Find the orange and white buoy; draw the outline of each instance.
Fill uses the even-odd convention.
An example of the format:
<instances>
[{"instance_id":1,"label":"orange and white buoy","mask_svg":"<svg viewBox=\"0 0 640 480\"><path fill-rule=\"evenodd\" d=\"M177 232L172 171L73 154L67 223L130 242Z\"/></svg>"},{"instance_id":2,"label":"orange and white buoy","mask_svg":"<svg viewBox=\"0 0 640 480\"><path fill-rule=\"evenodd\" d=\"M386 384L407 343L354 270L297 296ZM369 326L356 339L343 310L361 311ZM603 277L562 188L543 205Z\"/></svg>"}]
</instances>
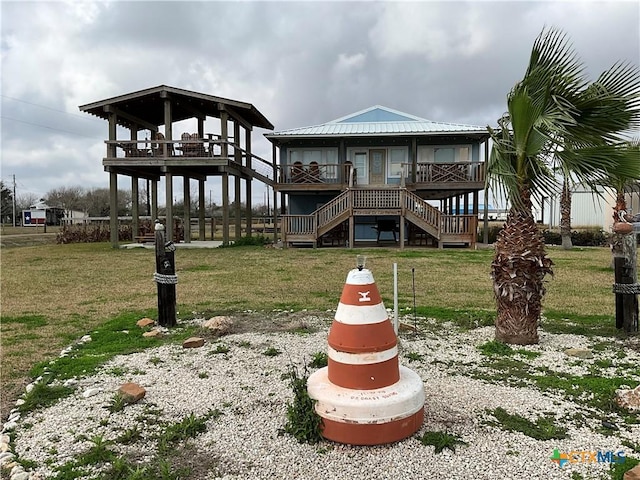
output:
<instances>
[{"instance_id":1,"label":"orange and white buoy","mask_svg":"<svg viewBox=\"0 0 640 480\"><path fill-rule=\"evenodd\" d=\"M313 373L308 379L307 386L309 396L316 401L316 412L322 417L324 426L322 434L327 439L342 443L361 445L373 445L389 443L408 437L419 429L423 421L425 395L422 381L416 373L399 365L398 358L397 338L370 270L359 267L349 272L328 337L328 366Z\"/></svg>"}]
</instances>

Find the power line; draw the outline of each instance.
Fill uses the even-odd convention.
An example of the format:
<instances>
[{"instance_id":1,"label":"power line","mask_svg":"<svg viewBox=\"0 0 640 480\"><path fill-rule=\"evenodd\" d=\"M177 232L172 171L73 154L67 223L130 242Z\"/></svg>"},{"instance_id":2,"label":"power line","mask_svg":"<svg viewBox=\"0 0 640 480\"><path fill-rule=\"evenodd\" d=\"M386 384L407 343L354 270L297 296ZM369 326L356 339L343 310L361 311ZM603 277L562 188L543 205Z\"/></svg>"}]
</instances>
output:
<instances>
[{"instance_id":1,"label":"power line","mask_svg":"<svg viewBox=\"0 0 640 480\"><path fill-rule=\"evenodd\" d=\"M62 113L87 120L93 121L98 119L95 117L73 113L38 104L20 99L4 95L0 95L0 97L11 100L45 109L57 112Z\"/></svg>"},{"instance_id":2,"label":"power line","mask_svg":"<svg viewBox=\"0 0 640 480\"><path fill-rule=\"evenodd\" d=\"M34 123L9 117L2 115L0 118L5 120L9 120L22 123L29 125L52 130L71 134L79 136L86 138L90 138L94 139L96 137L81 134L74 132L66 130L56 128L44 125Z\"/></svg>"}]
</instances>

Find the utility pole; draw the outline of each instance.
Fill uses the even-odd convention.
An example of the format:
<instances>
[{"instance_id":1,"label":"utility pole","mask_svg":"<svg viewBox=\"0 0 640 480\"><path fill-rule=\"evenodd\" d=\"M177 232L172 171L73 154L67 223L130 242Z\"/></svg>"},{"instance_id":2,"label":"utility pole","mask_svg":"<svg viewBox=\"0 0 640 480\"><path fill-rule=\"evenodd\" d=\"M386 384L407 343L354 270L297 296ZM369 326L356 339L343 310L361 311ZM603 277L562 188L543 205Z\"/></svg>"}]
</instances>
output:
<instances>
[{"instance_id":1,"label":"utility pole","mask_svg":"<svg viewBox=\"0 0 640 480\"><path fill-rule=\"evenodd\" d=\"M15 174L13 174L13 203L12 201L13 209L13 227L17 227L16 220L16 187Z\"/></svg>"}]
</instances>

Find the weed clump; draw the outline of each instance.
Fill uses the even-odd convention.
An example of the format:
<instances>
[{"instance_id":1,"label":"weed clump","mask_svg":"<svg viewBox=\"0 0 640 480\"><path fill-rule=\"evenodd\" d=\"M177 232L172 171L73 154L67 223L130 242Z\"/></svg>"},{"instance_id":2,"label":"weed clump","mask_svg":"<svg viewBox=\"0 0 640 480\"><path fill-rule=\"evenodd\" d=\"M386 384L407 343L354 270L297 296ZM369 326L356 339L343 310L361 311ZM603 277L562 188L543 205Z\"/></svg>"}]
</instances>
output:
<instances>
[{"instance_id":1,"label":"weed clump","mask_svg":"<svg viewBox=\"0 0 640 480\"><path fill-rule=\"evenodd\" d=\"M446 432L436 431L428 431L418 438L424 446L431 445L435 447L435 453L441 453L446 448L455 453L456 445L468 445L459 437Z\"/></svg>"},{"instance_id":2,"label":"weed clump","mask_svg":"<svg viewBox=\"0 0 640 480\"><path fill-rule=\"evenodd\" d=\"M321 434L323 427L322 419L315 410L315 401L309 397L307 390L308 371L305 366L304 374L300 376L296 368L291 366L287 375L290 380L290 385L294 394L293 402L287 404L287 419L284 428L281 432L287 433L295 437L299 443L304 443L315 444L323 439Z\"/></svg>"},{"instance_id":3,"label":"weed clump","mask_svg":"<svg viewBox=\"0 0 640 480\"><path fill-rule=\"evenodd\" d=\"M553 422L553 419L549 417L542 417L533 422L519 415L514 415L510 414L500 407L488 412L495 417L498 422L497 426L506 431L517 431L537 440L542 440L563 439L568 437L566 428L556 426Z\"/></svg>"}]
</instances>

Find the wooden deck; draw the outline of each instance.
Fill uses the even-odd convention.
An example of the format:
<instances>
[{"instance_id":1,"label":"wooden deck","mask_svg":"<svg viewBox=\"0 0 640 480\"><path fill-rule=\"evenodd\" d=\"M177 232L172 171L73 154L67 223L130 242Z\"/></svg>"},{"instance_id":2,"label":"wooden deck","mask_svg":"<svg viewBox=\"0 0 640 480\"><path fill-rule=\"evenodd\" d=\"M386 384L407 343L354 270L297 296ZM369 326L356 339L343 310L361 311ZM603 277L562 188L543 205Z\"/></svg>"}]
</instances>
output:
<instances>
[{"instance_id":1,"label":"wooden deck","mask_svg":"<svg viewBox=\"0 0 640 480\"><path fill-rule=\"evenodd\" d=\"M282 225L283 239L286 244L309 243L315 246L322 244L324 235L333 235L336 228L344 229L345 222L353 223L354 216L391 216L400 217L400 225L411 224L413 233L420 232L433 238L441 248L445 243L467 244L470 248L475 248L477 228L477 215L445 215L417 195L404 188L389 189L361 188L353 188L344 192L311 214L307 215L282 215ZM354 245L353 230L352 226L347 232L349 245ZM403 248L405 241L403 228L399 228L400 248Z\"/></svg>"}]
</instances>

